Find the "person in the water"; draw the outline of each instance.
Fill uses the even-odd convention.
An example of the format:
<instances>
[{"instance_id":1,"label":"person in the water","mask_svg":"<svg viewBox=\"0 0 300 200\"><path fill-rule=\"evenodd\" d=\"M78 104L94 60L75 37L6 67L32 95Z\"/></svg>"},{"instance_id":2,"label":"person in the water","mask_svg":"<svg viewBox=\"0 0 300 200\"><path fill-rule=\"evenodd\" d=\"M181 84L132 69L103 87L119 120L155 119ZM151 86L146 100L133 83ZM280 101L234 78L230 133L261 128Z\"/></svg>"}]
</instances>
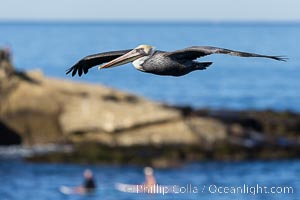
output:
<instances>
[{"instance_id":1,"label":"person in the water","mask_svg":"<svg viewBox=\"0 0 300 200\"><path fill-rule=\"evenodd\" d=\"M153 169L150 167L146 167L144 168L145 180L144 185L147 186L152 186L156 184L156 178L155 180Z\"/></svg>"},{"instance_id":2,"label":"person in the water","mask_svg":"<svg viewBox=\"0 0 300 200\"><path fill-rule=\"evenodd\" d=\"M75 191L79 193L89 193L95 191L96 187L96 184L94 179L92 171L88 169L86 169L83 174L84 178L84 182L83 185L80 186L76 188L75 187Z\"/></svg>"}]
</instances>

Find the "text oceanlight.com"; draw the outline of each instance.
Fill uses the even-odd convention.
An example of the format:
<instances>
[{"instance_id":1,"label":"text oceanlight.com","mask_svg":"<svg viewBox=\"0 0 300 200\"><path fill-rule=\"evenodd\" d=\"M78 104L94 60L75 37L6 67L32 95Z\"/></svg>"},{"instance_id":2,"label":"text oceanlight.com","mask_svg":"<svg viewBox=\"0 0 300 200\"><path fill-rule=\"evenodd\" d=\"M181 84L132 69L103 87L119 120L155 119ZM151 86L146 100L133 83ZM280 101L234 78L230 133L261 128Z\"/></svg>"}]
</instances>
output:
<instances>
[{"instance_id":1,"label":"text oceanlight.com","mask_svg":"<svg viewBox=\"0 0 300 200\"><path fill-rule=\"evenodd\" d=\"M211 193L222 194L249 194L253 195L260 194L292 194L294 191L293 187L289 186L264 186L257 184L253 186L250 186L245 184L241 186L231 186L213 185L213 184L208 187L208 191Z\"/></svg>"},{"instance_id":2,"label":"text oceanlight.com","mask_svg":"<svg viewBox=\"0 0 300 200\"><path fill-rule=\"evenodd\" d=\"M142 185L138 185L126 188L129 191L139 193L147 193L164 194L162 195L169 194L195 194L199 193L222 194L244 194L248 195L267 194L294 194L294 188L290 186L266 186L258 184L254 185L249 185L245 184L238 186L230 186L213 184L207 185L198 186L190 184L182 185L160 185L156 184L150 186Z\"/></svg>"}]
</instances>

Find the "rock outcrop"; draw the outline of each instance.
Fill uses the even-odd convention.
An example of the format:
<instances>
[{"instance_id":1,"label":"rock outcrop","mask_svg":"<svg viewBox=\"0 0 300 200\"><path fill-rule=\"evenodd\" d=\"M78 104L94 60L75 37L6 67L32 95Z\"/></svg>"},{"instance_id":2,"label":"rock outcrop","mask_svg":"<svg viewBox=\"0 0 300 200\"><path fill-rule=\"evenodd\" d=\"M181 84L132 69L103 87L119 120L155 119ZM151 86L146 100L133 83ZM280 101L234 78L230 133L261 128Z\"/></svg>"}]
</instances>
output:
<instances>
[{"instance_id":1,"label":"rock outcrop","mask_svg":"<svg viewBox=\"0 0 300 200\"><path fill-rule=\"evenodd\" d=\"M0 123L6 128L0 130L0 138L5 138L6 130L11 130L19 137L23 145L48 144L46 143L74 144L74 152L66 154L60 153L51 156L38 158L56 161L94 161L142 163L146 160L150 164L158 166L165 166L183 160L191 160L207 158L219 158L232 159L249 158L260 152L269 152L279 148L282 155L290 156L290 148L299 150L299 129L300 119L299 115L291 113L258 112L198 111L188 108L177 108L150 101L141 97L98 85L74 82L45 77L40 71L28 72L18 72L12 68L8 52L0 52Z\"/></svg>"}]
</instances>

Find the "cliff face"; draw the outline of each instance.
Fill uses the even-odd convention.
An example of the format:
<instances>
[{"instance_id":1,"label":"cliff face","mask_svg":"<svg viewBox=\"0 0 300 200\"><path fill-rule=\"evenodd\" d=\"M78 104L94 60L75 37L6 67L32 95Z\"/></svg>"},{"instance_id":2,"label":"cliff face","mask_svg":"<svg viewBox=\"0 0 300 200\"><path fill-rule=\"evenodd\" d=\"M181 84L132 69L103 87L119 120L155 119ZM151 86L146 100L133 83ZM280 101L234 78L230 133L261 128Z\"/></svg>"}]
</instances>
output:
<instances>
[{"instance_id":1,"label":"cliff face","mask_svg":"<svg viewBox=\"0 0 300 200\"><path fill-rule=\"evenodd\" d=\"M98 85L92 85L44 77L40 71L24 73L15 71L10 63L9 56L0 53L0 103L0 123L7 128L0 130L0 138L7 138L7 129L11 130L19 138L23 145L30 145L50 143L72 143L76 147L74 152L69 158L62 154L51 159L64 161L76 159L82 161L82 159L112 162L116 161L121 162L140 162L144 159L149 160L156 158L149 164L165 165L165 159L178 160L189 160L205 158L231 157L242 158L250 157L258 151L264 151L265 147L271 151L275 149L294 148L299 149L299 125L300 119L299 115L289 113L285 114L270 112L227 112L197 111L189 109L171 107L144 99L140 97ZM288 146L280 146L279 139L284 143ZM256 150L251 153L252 149Z\"/></svg>"},{"instance_id":2,"label":"cliff face","mask_svg":"<svg viewBox=\"0 0 300 200\"><path fill-rule=\"evenodd\" d=\"M9 60L3 58L1 62L1 70L3 75L1 79L0 120L6 125L17 132L22 138L23 144L28 145L63 142L95 142L110 146L154 145L195 144L200 144L203 140L212 142L224 139L226 135L225 127L220 122L210 119L198 117L193 119L187 118L182 115L180 110L156 103L134 95L125 93L106 87L72 82L44 77L40 71L26 73L14 72ZM195 131L196 126L201 126L203 131Z\"/></svg>"},{"instance_id":3,"label":"cliff face","mask_svg":"<svg viewBox=\"0 0 300 200\"><path fill-rule=\"evenodd\" d=\"M17 75L12 76L6 83L1 95L1 106L0 111L1 121L14 130L23 138L23 144L29 145L45 143L70 141L74 142L91 141L102 143L111 146L123 146L157 144L198 144L203 136L205 140L212 141L225 139L226 133L224 125L216 120L198 117L196 118L187 118L182 115L180 110L157 103L149 101L140 97L114 90L106 87L70 82L54 79L46 78L39 71L23 74L26 79ZM195 127L200 127L204 131L199 130L195 131Z\"/></svg>"}]
</instances>

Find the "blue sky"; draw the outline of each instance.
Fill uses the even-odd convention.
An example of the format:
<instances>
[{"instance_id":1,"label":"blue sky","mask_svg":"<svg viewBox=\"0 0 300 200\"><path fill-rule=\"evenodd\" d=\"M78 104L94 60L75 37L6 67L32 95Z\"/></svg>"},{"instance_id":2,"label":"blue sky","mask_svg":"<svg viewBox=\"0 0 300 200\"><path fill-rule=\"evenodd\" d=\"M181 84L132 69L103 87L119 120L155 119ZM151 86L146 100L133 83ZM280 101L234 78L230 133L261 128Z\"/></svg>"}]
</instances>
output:
<instances>
[{"instance_id":1,"label":"blue sky","mask_svg":"<svg viewBox=\"0 0 300 200\"><path fill-rule=\"evenodd\" d=\"M40 0L1 0L1 4L0 21L13 20L65 20L69 21L88 20L120 20L125 21L129 20L140 21L157 21L161 20L166 21L201 21L278 21L300 21L300 11L299 13L300 4L300 0L253 0L249 1L237 0L150 0L61 0L50 0L46 1Z\"/></svg>"}]
</instances>

